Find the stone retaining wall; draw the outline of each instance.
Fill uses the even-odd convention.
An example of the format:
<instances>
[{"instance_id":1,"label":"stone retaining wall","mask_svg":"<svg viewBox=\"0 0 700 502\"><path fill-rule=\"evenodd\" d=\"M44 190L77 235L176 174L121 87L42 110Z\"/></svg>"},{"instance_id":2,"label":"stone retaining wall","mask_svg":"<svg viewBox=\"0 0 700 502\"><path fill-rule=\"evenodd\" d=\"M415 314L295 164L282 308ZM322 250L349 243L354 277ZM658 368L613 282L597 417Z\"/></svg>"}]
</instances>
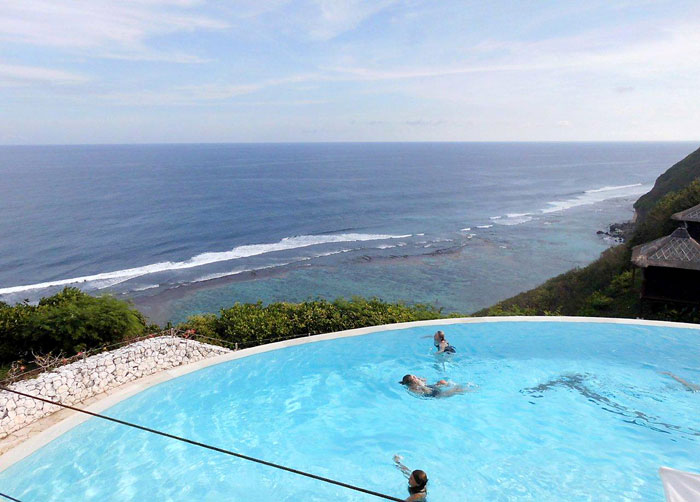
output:
<instances>
[{"instance_id":1,"label":"stone retaining wall","mask_svg":"<svg viewBox=\"0 0 700 502\"><path fill-rule=\"evenodd\" d=\"M172 336L160 336L140 341L112 351L92 356L41 374L36 378L15 383L10 388L30 394L71 405L78 403L106 391L145 376L164 370L230 352L229 349ZM59 407L4 391L0 391L0 439L60 409Z\"/></svg>"}]
</instances>

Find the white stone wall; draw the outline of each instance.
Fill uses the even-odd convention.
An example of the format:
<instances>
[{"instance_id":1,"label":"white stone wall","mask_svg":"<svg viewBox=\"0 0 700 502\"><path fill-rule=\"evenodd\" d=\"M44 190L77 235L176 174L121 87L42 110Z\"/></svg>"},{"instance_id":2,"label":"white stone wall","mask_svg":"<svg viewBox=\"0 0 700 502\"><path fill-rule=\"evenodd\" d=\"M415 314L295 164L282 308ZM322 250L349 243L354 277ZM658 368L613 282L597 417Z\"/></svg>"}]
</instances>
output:
<instances>
[{"instance_id":1,"label":"white stone wall","mask_svg":"<svg viewBox=\"0 0 700 502\"><path fill-rule=\"evenodd\" d=\"M230 352L225 348L171 336L160 336L140 341L115 350L92 356L41 374L36 378L15 383L10 388L23 392L66 404L73 405L103 392L139 378L164 370ZM60 407L0 390L0 439L60 409Z\"/></svg>"}]
</instances>

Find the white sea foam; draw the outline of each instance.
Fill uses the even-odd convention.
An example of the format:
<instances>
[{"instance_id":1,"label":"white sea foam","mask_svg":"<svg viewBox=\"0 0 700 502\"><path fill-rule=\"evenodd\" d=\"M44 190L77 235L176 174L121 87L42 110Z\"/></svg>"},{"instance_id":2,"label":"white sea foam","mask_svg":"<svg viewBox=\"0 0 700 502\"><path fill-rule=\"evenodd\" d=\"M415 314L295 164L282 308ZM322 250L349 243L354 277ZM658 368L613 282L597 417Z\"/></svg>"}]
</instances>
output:
<instances>
[{"instance_id":1,"label":"white sea foam","mask_svg":"<svg viewBox=\"0 0 700 502\"><path fill-rule=\"evenodd\" d=\"M188 269L219 262L227 261L275 252L325 244L349 242L409 238L412 234L404 235L370 234L348 233L347 234L313 235L307 235L284 238L276 243L246 245L240 246L224 252L208 252L197 255L187 260L178 262L161 262L139 267L79 277L26 285L0 288L0 295L3 295L51 287L100 281L115 281L119 282L150 274L167 271Z\"/></svg>"},{"instance_id":2,"label":"white sea foam","mask_svg":"<svg viewBox=\"0 0 700 502\"><path fill-rule=\"evenodd\" d=\"M466 236L467 239L471 239L477 235L473 233L471 233Z\"/></svg>"},{"instance_id":3,"label":"white sea foam","mask_svg":"<svg viewBox=\"0 0 700 502\"><path fill-rule=\"evenodd\" d=\"M499 220L503 217L501 216L492 216L488 218L491 220Z\"/></svg>"},{"instance_id":4,"label":"white sea foam","mask_svg":"<svg viewBox=\"0 0 700 502\"><path fill-rule=\"evenodd\" d=\"M548 202L548 207L541 209L540 212L546 214L566 210L575 207L592 204L615 198L637 196L647 192L651 187L647 185L637 184L632 185L612 186L607 186L597 189L588 190L577 196L571 199Z\"/></svg>"},{"instance_id":5,"label":"white sea foam","mask_svg":"<svg viewBox=\"0 0 700 502\"><path fill-rule=\"evenodd\" d=\"M459 230L462 232L468 232L472 229L470 227L466 227Z\"/></svg>"},{"instance_id":6,"label":"white sea foam","mask_svg":"<svg viewBox=\"0 0 700 502\"><path fill-rule=\"evenodd\" d=\"M339 250L333 251L322 253L321 253L314 255L314 258L325 257L350 252L355 250L357 249L343 249ZM379 249L384 249L380 246L378 246ZM394 246L390 246L388 247L392 247Z\"/></svg>"},{"instance_id":7,"label":"white sea foam","mask_svg":"<svg viewBox=\"0 0 700 502\"><path fill-rule=\"evenodd\" d=\"M139 287L133 289L133 291L137 292L152 289L158 288L160 286L157 284L150 284L152 285L147 285Z\"/></svg>"},{"instance_id":8,"label":"white sea foam","mask_svg":"<svg viewBox=\"0 0 700 502\"><path fill-rule=\"evenodd\" d=\"M271 265L252 268L240 269L234 270L227 272L209 274L198 278L191 281L191 283L203 282L216 279L238 275L248 272L252 272L269 269L273 268L280 267L290 264L294 262L286 262L288 263L283 263ZM303 259L309 259L308 257Z\"/></svg>"},{"instance_id":9,"label":"white sea foam","mask_svg":"<svg viewBox=\"0 0 700 502\"><path fill-rule=\"evenodd\" d=\"M617 186L607 186L600 188L596 189L586 190L585 193L595 193L625 189L635 187L639 187L643 186L642 183L638 183L634 184L625 185Z\"/></svg>"},{"instance_id":10,"label":"white sea foam","mask_svg":"<svg viewBox=\"0 0 700 502\"><path fill-rule=\"evenodd\" d=\"M522 224L533 220L533 217L526 214L520 215L514 215L495 222L500 225L510 226Z\"/></svg>"},{"instance_id":11,"label":"white sea foam","mask_svg":"<svg viewBox=\"0 0 700 502\"><path fill-rule=\"evenodd\" d=\"M476 229L477 228L482 229L487 229L493 227L493 225L491 224L487 225L477 225Z\"/></svg>"}]
</instances>

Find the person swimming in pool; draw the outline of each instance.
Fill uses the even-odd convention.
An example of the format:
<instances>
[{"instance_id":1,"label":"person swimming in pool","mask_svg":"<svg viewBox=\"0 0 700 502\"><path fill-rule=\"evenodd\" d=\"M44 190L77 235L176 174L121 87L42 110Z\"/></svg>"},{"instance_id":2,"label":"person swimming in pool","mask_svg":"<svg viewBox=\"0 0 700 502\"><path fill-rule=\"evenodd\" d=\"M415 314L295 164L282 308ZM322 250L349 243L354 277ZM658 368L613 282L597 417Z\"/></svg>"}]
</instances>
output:
<instances>
[{"instance_id":1,"label":"person swimming in pool","mask_svg":"<svg viewBox=\"0 0 700 502\"><path fill-rule=\"evenodd\" d=\"M449 343L446 339L443 331L438 330L433 337L434 341L434 344L437 349L437 354L446 353L455 353L456 349L452 346Z\"/></svg>"},{"instance_id":2,"label":"person swimming in pool","mask_svg":"<svg viewBox=\"0 0 700 502\"><path fill-rule=\"evenodd\" d=\"M669 376L686 387L690 391L695 393L700 392L700 385L689 382L680 377L677 376L669 372L661 372L661 374Z\"/></svg>"},{"instance_id":3,"label":"person swimming in pool","mask_svg":"<svg viewBox=\"0 0 700 502\"><path fill-rule=\"evenodd\" d=\"M410 470L401 462L402 458L398 455L394 455L393 459L397 467L408 479L408 489L410 496L404 502L424 502L427 497L427 488L428 478L426 473L421 470Z\"/></svg>"},{"instance_id":4,"label":"person swimming in pool","mask_svg":"<svg viewBox=\"0 0 700 502\"><path fill-rule=\"evenodd\" d=\"M417 395L425 397L440 398L448 397L457 394L462 394L468 392L468 389L458 385L451 385L445 380L440 380L433 384L428 386L426 379L415 376L407 373L399 383L407 387L409 391Z\"/></svg>"}]
</instances>

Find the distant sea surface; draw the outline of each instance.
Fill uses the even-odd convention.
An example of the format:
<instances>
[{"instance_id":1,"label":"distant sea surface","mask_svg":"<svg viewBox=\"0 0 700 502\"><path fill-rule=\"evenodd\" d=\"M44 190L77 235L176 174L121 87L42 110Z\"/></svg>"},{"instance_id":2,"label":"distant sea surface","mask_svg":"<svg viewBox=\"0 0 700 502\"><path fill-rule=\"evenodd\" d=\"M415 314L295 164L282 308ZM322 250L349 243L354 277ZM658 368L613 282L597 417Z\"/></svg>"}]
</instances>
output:
<instances>
[{"instance_id":1,"label":"distant sea surface","mask_svg":"<svg viewBox=\"0 0 700 502\"><path fill-rule=\"evenodd\" d=\"M532 287L561 272L589 263L613 243L595 232L633 217L632 203L650 188L658 175L698 147L693 143L357 143L349 144L247 144L0 147L0 302L35 301L70 284L93 294L109 293L132 299L153 321L180 320L196 312L214 312L235 302L301 301L312 298L375 296L391 301L428 302L448 310L468 313Z\"/></svg>"}]
</instances>

